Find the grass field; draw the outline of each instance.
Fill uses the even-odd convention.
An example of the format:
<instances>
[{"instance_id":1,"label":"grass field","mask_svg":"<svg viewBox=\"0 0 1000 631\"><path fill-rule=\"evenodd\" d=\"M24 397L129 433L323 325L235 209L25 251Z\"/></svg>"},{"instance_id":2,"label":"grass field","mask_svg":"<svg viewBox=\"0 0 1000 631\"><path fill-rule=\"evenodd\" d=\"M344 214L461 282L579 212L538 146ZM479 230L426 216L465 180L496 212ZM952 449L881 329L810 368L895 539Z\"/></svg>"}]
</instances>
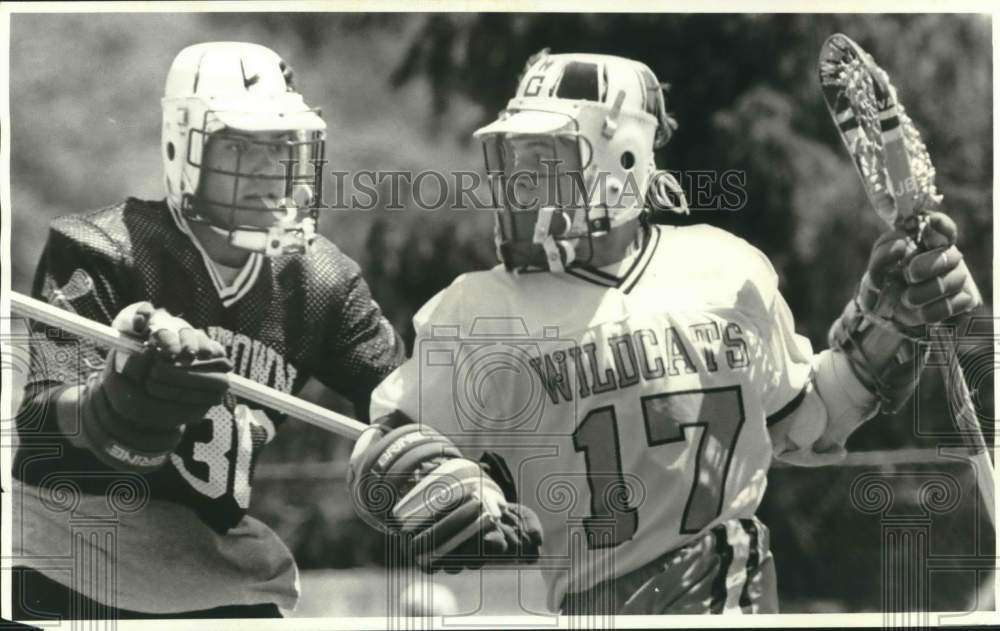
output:
<instances>
[{"instance_id":1,"label":"grass field","mask_svg":"<svg viewBox=\"0 0 1000 631\"><path fill-rule=\"evenodd\" d=\"M545 606L545 586L538 570L528 569L500 571L464 572L458 575L441 574L429 577L419 574L409 577L390 575L380 569L352 569L348 570L314 570L301 572L301 599L296 611L286 613L289 617L308 618L346 616L351 617L384 616L399 612L399 596L411 582L419 580L432 581L449 589L458 605L457 615L548 615ZM790 601L782 603L783 611L799 613L832 613L848 611L846 604L838 601L813 599L801 602ZM422 585L417 593L426 594L431 591Z\"/></svg>"},{"instance_id":2,"label":"grass field","mask_svg":"<svg viewBox=\"0 0 1000 631\"><path fill-rule=\"evenodd\" d=\"M353 569L349 570L314 570L301 572L301 599L296 611L285 612L287 616L298 618L355 617L379 617L401 614L400 594L415 581L429 581L449 589L457 605L456 616L481 616L514 615L548 616L545 606L545 588L540 572L532 569L497 571L467 572L457 575L440 574L430 577L420 574L409 577L390 575L379 569ZM837 599L819 597L806 599L783 599L779 602L781 613L809 614L834 613L879 613L879 609L874 607L859 609ZM994 610L992 589L993 583L988 579L981 582L977 591L969 595L965 610ZM429 594L431 589L425 584L417 587L417 594ZM829 580L842 580L839 576Z\"/></svg>"},{"instance_id":3,"label":"grass field","mask_svg":"<svg viewBox=\"0 0 1000 631\"><path fill-rule=\"evenodd\" d=\"M459 607L457 615L507 615L525 612L541 615L545 613L545 591L541 576L537 570L467 572L457 575L442 574L431 577L420 574L407 577L396 574L391 575L379 569L352 569L348 570L317 570L302 572L301 577L302 596L298 608L287 615L298 617L367 616L385 616L396 611L399 596L409 583L418 580L430 580L449 589L454 595ZM428 588L421 587L421 593L429 593Z\"/></svg>"}]
</instances>

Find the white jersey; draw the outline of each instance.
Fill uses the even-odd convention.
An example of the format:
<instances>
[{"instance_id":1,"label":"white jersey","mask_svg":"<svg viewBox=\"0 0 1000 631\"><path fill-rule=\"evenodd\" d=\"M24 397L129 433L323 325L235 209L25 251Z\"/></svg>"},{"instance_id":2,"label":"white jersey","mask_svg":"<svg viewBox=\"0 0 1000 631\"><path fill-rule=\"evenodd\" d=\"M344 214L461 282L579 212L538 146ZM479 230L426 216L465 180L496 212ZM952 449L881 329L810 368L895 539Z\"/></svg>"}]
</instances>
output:
<instances>
[{"instance_id":1,"label":"white jersey","mask_svg":"<svg viewBox=\"0 0 1000 631\"><path fill-rule=\"evenodd\" d=\"M554 611L567 591L579 591L642 566L728 518L752 516L761 500L772 455L767 426L800 401L810 374L811 344L795 334L789 309L777 289L777 277L766 257L746 242L716 228L652 226L640 251L612 273L596 269L514 275L499 269L463 275L424 306L414 318L417 337L413 357L383 382L373 394L372 419L397 409L451 437L470 459L490 450L503 457L515 478L519 501L536 511L545 530L541 564Z\"/></svg>"}]
</instances>

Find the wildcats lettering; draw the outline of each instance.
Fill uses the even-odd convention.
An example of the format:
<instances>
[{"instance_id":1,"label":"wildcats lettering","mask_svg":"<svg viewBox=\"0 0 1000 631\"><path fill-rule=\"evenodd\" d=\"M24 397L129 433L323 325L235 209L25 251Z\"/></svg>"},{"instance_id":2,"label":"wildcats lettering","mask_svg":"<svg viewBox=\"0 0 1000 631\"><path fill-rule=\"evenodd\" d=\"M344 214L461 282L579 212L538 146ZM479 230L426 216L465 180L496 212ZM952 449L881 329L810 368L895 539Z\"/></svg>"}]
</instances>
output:
<instances>
[{"instance_id":1,"label":"wildcats lettering","mask_svg":"<svg viewBox=\"0 0 1000 631\"><path fill-rule=\"evenodd\" d=\"M283 392L291 393L298 370L291 364L285 361L283 356L270 347L245 335L236 333L222 327L210 326L207 330L210 337L224 346L236 373Z\"/></svg>"},{"instance_id":2,"label":"wildcats lettering","mask_svg":"<svg viewBox=\"0 0 1000 631\"><path fill-rule=\"evenodd\" d=\"M641 382L694 373L716 373L722 366L732 370L746 370L749 366L749 347L743 329L735 323L706 322L687 326L683 331L670 327L660 330L640 329L631 333L609 336L601 349L605 362L600 362L597 343L586 341L532 358L530 364L543 384L552 402L556 404L573 400L574 394L580 398L633 386Z\"/></svg>"}]
</instances>

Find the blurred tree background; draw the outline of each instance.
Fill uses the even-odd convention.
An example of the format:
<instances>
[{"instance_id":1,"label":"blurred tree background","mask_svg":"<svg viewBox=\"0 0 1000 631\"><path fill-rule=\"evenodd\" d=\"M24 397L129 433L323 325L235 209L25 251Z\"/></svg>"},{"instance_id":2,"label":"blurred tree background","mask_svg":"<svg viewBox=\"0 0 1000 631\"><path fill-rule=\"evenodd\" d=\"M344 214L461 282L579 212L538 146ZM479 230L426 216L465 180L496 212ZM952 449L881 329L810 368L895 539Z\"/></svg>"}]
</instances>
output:
<instances>
[{"instance_id":1,"label":"blurred tree background","mask_svg":"<svg viewBox=\"0 0 1000 631\"><path fill-rule=\"evenodd\" d=\"M736 170L746 174L746 203L742 208L698 211L676 221L712 223L746 238L771 257L801 332L823 349L827 328L855 289L875 237L883 229L867 202L824 106L816 79L816 59L823 40L837 30L853 37L890 73L938 168L938 187L962 233L962 248L988 305L992 304L992 58L990 17L975 15L322 14L16 14L12 20L10 79L12 120L13 288L27 292L50 218L117 202L127 196L163 198L158 146L162 84L171 59L185 45L208 40L244 40L268 45L290 62L308 102L321 108L330 126L327 153L330 170L482 170L481 154L469 134L493 118L510 97L527 58L537 51L610 53L644 60L671 87L667 103L681 127L658 157L659 166L683 172ZM879 521L854 509L847 494L858 469L774 470L761 515L771 527L784 611L876 610L879 604ZM420 305L462 272L494 265L490 213L466 209L388 210L383 195L374 211L328 211L320 230L362 265L376 298L412 344L410 318ZM257 480L252 510L284 536L303 568L350 567L380 562L381 544L352 514L340 477L349 444L302 424L293 424L267 449L259 471L278 471L281 464L329 463L330 479L305 480L273 474ZM927 371L914 404L893 418L875 419L851 440L855 449L893 449L936 444L913 430L948 430L950 422L938 373ZM934 522L933 552L971 555L974 492L967 490L958 508ZM984 419L993 419L993 349L989 340L964 346L966 364L978 368L974 385ZM953 571L951 579L934 583L937 608L965 607L977 577ZM947 470L969 483L967 467L904 465L898 470ZM311 387L326 404L342 408L341 402ZM990 536L983 552L993 554Z\"/></svg>"}]
</instances>

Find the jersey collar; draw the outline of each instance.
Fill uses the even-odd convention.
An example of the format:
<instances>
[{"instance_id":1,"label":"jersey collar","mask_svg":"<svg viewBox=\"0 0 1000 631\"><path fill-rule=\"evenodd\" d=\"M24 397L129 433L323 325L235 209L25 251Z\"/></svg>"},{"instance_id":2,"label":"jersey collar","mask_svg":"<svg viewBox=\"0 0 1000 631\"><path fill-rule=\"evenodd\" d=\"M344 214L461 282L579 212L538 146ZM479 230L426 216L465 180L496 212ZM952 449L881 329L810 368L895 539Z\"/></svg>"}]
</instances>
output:
<instances>
[{"instance_id":1,"label":"jersey collar","mask_svg":"<svg viewBox=\"0 0 1000 631\"><path fill-rule=\"evenodd\" d=\"M659 226L653 225L643 231L644 237L642 244L637 253L627 256L624 260L609 266L598 268L587 265L568 268L566 273L579 279L599 286L618 289L627 294L631 291L645 271L653 257L660 240L660 231Z\"/></svg>"},{"instance_id":2,"label":"jersey collar","mask_svg":"<svg viewBox=\"0 0 1000 631\"><path fill-rule=\"evenodd\" d=\"M263 255L253 251L230 283L226 283L215 264L199 240L192 232L187 222L179 210L168 204L171 216L180 231L188 237L203 258L205 268L211 280L224 307L229 307L234 304L249 292L255 283L263 266Z\"/></svg>"}]
</instances>

